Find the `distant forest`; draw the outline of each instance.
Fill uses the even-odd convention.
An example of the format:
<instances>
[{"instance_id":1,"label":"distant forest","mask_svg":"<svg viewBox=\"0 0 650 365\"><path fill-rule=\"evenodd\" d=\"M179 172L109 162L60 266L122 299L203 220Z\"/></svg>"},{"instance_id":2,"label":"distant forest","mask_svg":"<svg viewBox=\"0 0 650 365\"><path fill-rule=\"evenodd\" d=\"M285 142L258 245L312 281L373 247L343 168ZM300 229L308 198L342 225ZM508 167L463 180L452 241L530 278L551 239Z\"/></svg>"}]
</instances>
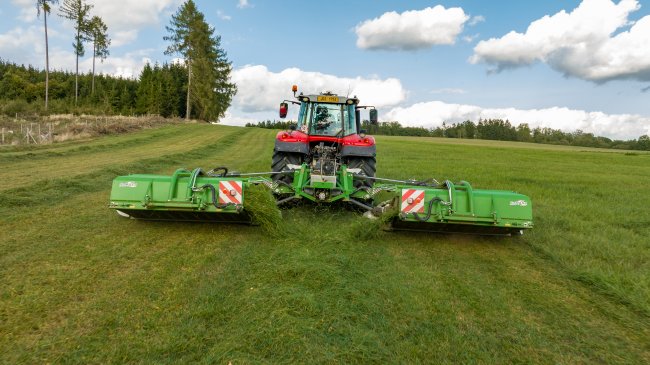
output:
<instances>
[{"instance_id":1,"label":"distant forest","mask_svg":"<svg viewBox=\"0 0 650 365\"><path fill-rule=\"evenodd\" d=\"M95 75L95 93L91 92L92 74L79 74L79 99L75 107L75 73L64 71L50 71L49 80L49 106L47 114L63 114L136 115L153 114L165 117L185 117L186 108L187 76L186 66L179 64L150 65L146 64L138 79L120 78L101 74ZM10 116L17 114L44 114L45 71L29 66L18 65L0 60L0 113Z\"/></svg>"},{"instance_id":2,"label":"distant forest","mask_svg":"<svg viewBox=\"0 0 650 365\"><path fill-rule=\"evenodd\" d=\"M422 127L404 127L398 121L384 122L373 125L367 121L363 121L362 126L369 134L395 136L409 136L474 139L529 142L535 143L578 146L587 147L650 151L650 137L645 135L633 140L614 140L604 137L595 136L591 133L586 133L582 131L569 132L548 128L537 128L531 129L528 124L520 124L514 127L508 120L494 119L487 119L476 122L470 121L449 124L445 123L440 127L429 129ZM271 129L288 129L290 125L296 123L291 121L274 121L269 120L256 123L247 123L246 127L255 127Z\"/></svg>"}]
</instances>

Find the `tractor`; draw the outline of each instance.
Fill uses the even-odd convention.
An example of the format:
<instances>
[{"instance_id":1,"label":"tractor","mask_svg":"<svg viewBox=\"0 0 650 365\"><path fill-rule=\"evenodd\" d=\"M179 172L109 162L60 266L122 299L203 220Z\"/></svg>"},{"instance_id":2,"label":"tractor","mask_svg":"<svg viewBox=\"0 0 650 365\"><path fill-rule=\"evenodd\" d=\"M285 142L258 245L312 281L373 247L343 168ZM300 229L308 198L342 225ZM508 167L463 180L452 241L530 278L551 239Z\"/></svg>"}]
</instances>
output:
<instances>
[{"instance_id":1,"label":"tractor","mask_svg":"<svg viewBox=\"0 0 650 365\"><path fill-rule=\"evenodd\" d=\"M293 184L294 175L286 172L297 170L305 163L311 171L312 189L307 189L317 201L325 201L341 192L335 188L337 184L337 173L340 166L345 166L347 171L359 176L353 183L354 188L371 188L373 183L372 179L363 179L362 177L374 178L376 170L376 147L374 138L361 129L361 109L370 109L369 117L370 123L377 124L377 110L372 106L359 106L359 99L355 96L351 98L339 96L330 92L326 92L316 95L296 95L297 86L291 87L296 101L285 100L280 104L279 115L282 119L286 118L289 104L297 104L299 108L296 124L291 124L289 130L278 132L275 140L271 168L271 179L278 184Z\"/></svg>"},{"instance_id":2,"label":"tractor","mask_svg":"<svg viewBox=\"0 0 650 365\"><path fill-rule=\"evenodd\" d=\"M361 129L360 110L369 109L370 126L377 123L376 107L359 105L358 97L344 97L328 92L306 95L297 93L297 86L292 86L294 100L285 100L280 103L280 118L286 118L290 104L299 105L296 123L275 135L271 172L236 173L223 166L208 171L198 168L191 170L179 168L171 176L157 175L128 175L114 178L109 206L123 216L135 219L197 221L243 223L255 223L248 213L246 196L254 186L263 186L278 206L289 206L289 202L301 201L316 204L346 204L365 211L364 216L385 218L391 229L400 230L498 235L518 235L533 227L532 202L528 196L510 191L476 189L466 181L453 183L449 179L439 182L433 178L422 181L376 177L376 147L374 138Z\"/></svg>"}]
</instances>

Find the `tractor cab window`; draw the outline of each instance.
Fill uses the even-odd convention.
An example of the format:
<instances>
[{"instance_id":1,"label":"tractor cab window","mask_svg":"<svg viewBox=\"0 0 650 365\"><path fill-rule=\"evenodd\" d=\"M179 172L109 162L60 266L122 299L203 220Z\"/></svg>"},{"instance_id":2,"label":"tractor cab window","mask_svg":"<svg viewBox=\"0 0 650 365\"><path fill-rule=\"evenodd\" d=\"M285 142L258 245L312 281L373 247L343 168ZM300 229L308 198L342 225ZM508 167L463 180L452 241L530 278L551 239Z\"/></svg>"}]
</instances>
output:
<instances>
[{"instance_id":1,"label":"tractor cab window","mask_svg":"<svg viewBox=\"0 0 650 365\"><path fill-rule=\"evenodd\" d=\"M340 104L315 103L311 105L308 117L310 121L309 130L309 134L314 135L332 136L341 135L344 125L343 106Z\"/></svg>"},{"instance_id":2,"label":"tractor cab window","mask_svg":"<svg viewBox=\"0 0 650 365\"><path fill-rule=\"evenodd\" d=\"M345 105L344 108L345 131L344 134L345 136L357 133L356 126L356 122L355 118L356 114L355 105Z\"/></svg>"},{"instance_id":3,"label":"tractor cab window","mask_svg":"<svg viewBox=\"0 0 650 365\"><path fill-rule=\"evenodd\" d=\"M296 129L305 133L309 132L308 131L308 124L307 116L308 112L309 104L303 102L300 106L299 113L297 121Z\"/></svg>"}]
</instances>

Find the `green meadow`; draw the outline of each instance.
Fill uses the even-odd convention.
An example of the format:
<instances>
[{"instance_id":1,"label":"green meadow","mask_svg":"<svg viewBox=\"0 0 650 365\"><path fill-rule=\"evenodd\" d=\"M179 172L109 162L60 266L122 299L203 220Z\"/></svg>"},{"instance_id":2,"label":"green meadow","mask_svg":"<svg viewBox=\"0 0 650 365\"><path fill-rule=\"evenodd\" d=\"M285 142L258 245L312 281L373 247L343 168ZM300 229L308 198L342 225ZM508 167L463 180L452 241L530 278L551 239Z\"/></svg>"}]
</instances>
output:
<instances>
[{"instance_id":1,"label":"green meadow","mask_svg":"<svg viewBox=\"0 0 650 365\"><path fill-rule=\"evenodd\" d=\"M270 236L261 227L177 222L146 222L124 219L107 208L112 178L127 173L171 173L177 168L227 166L238 171L269 171L275 131L261 129L192 124L170 126L83 141L73 141L30 149L0 148L0 363L58 364L277 363L605 363L638 364L650 362L650 154L505 142L378 136L378 177L399 178L467 180L476 188L514 190L532 197L535 227L520 237L489 237L382 231L368 235L371 223L354 211L341 206L304 206L283 210L283 234Z\"/></svg>"}]
</instances>

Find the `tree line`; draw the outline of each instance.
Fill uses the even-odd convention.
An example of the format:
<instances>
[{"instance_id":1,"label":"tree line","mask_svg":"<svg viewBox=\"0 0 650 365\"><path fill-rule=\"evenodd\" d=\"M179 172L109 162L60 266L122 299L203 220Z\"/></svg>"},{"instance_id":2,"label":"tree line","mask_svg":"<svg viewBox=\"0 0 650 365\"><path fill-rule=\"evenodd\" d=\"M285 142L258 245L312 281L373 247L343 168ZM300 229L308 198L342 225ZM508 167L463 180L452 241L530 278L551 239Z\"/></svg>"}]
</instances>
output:
<instances>
[{"instance_id":1,"label":"tree line","mask_svg":"<svg viewBox=\"0 0 650 365\"><path fill-rule=\"evenodd\" d=\"M91 73L79 75L77 102L75 102L75 73L67 71L51 71L49 76L50 86L50 102L47 112L42 102L44 98L45 71L29 66L18 65L0 60L0 113L10 116L29 114L73 114L122 115L159 115L165 117L186 117L186 93L187 71L185 66L181 64L145 65L138 79L123 78L101 74L95 75L95 93L92 92L93 77ZM196 113L191 116L197 118Z\"/></svg>"},{"instance_id":2,"label":"tree line","mask_svg":"<svg viewBox=\"0 0 650 365\"><path fill-rule=\"evenodd\" d=\"M449 123L443 122L442 126L431 128L402 126L399 122L395 121L372 124L365 119L362 123L362 128L368 133L374 135L403 136L432 137L513 141L548 144L603 148L650 151L650 137L646 135L641 136L637 139L627 140L614 140L578 130L573 132L566 132L556 129L539 127L530 129L529 124L524 123L514 126L508 120L496 119L480 119L477 124L469 120L459 123ZM245 127L255 127L269 129L287 129L296 122L288 121L267 120L254 123L247 123Z\"/></svg>"},{"instance_id":3,"label":"tree line","mask_svg":"<svg viewBox=\"0 0 650 365\"><path fill-rule=\"evenodd\" d=\"M108 28L101 18L91 14L93 6L82 0L64 0L58 10L60 16L73 22L73 51L76 57L74 72L58 70L50 72L47 33L47 17L59 0L36 0L37 16L43 15L46 51L45 70L40 70L31 66L19 65L0 59L0 112L9 115L29 113L45 114L54 113L118 114L153 114L169 117L191 118L212 121L222 118L236 92L236 85L230 82L231 64L220 44L221 39L209 25L193 0L186 0L171 17L170 24L166 27L167 35L162 38L170 43L164 54L181 56L182 63L145 65L137 80L95 73L95 59L102 61L110 55ZM93 45L93 70L86 74L78 72L79 57L84 55L87 42Z\"/></svg>"}]
</instances>

